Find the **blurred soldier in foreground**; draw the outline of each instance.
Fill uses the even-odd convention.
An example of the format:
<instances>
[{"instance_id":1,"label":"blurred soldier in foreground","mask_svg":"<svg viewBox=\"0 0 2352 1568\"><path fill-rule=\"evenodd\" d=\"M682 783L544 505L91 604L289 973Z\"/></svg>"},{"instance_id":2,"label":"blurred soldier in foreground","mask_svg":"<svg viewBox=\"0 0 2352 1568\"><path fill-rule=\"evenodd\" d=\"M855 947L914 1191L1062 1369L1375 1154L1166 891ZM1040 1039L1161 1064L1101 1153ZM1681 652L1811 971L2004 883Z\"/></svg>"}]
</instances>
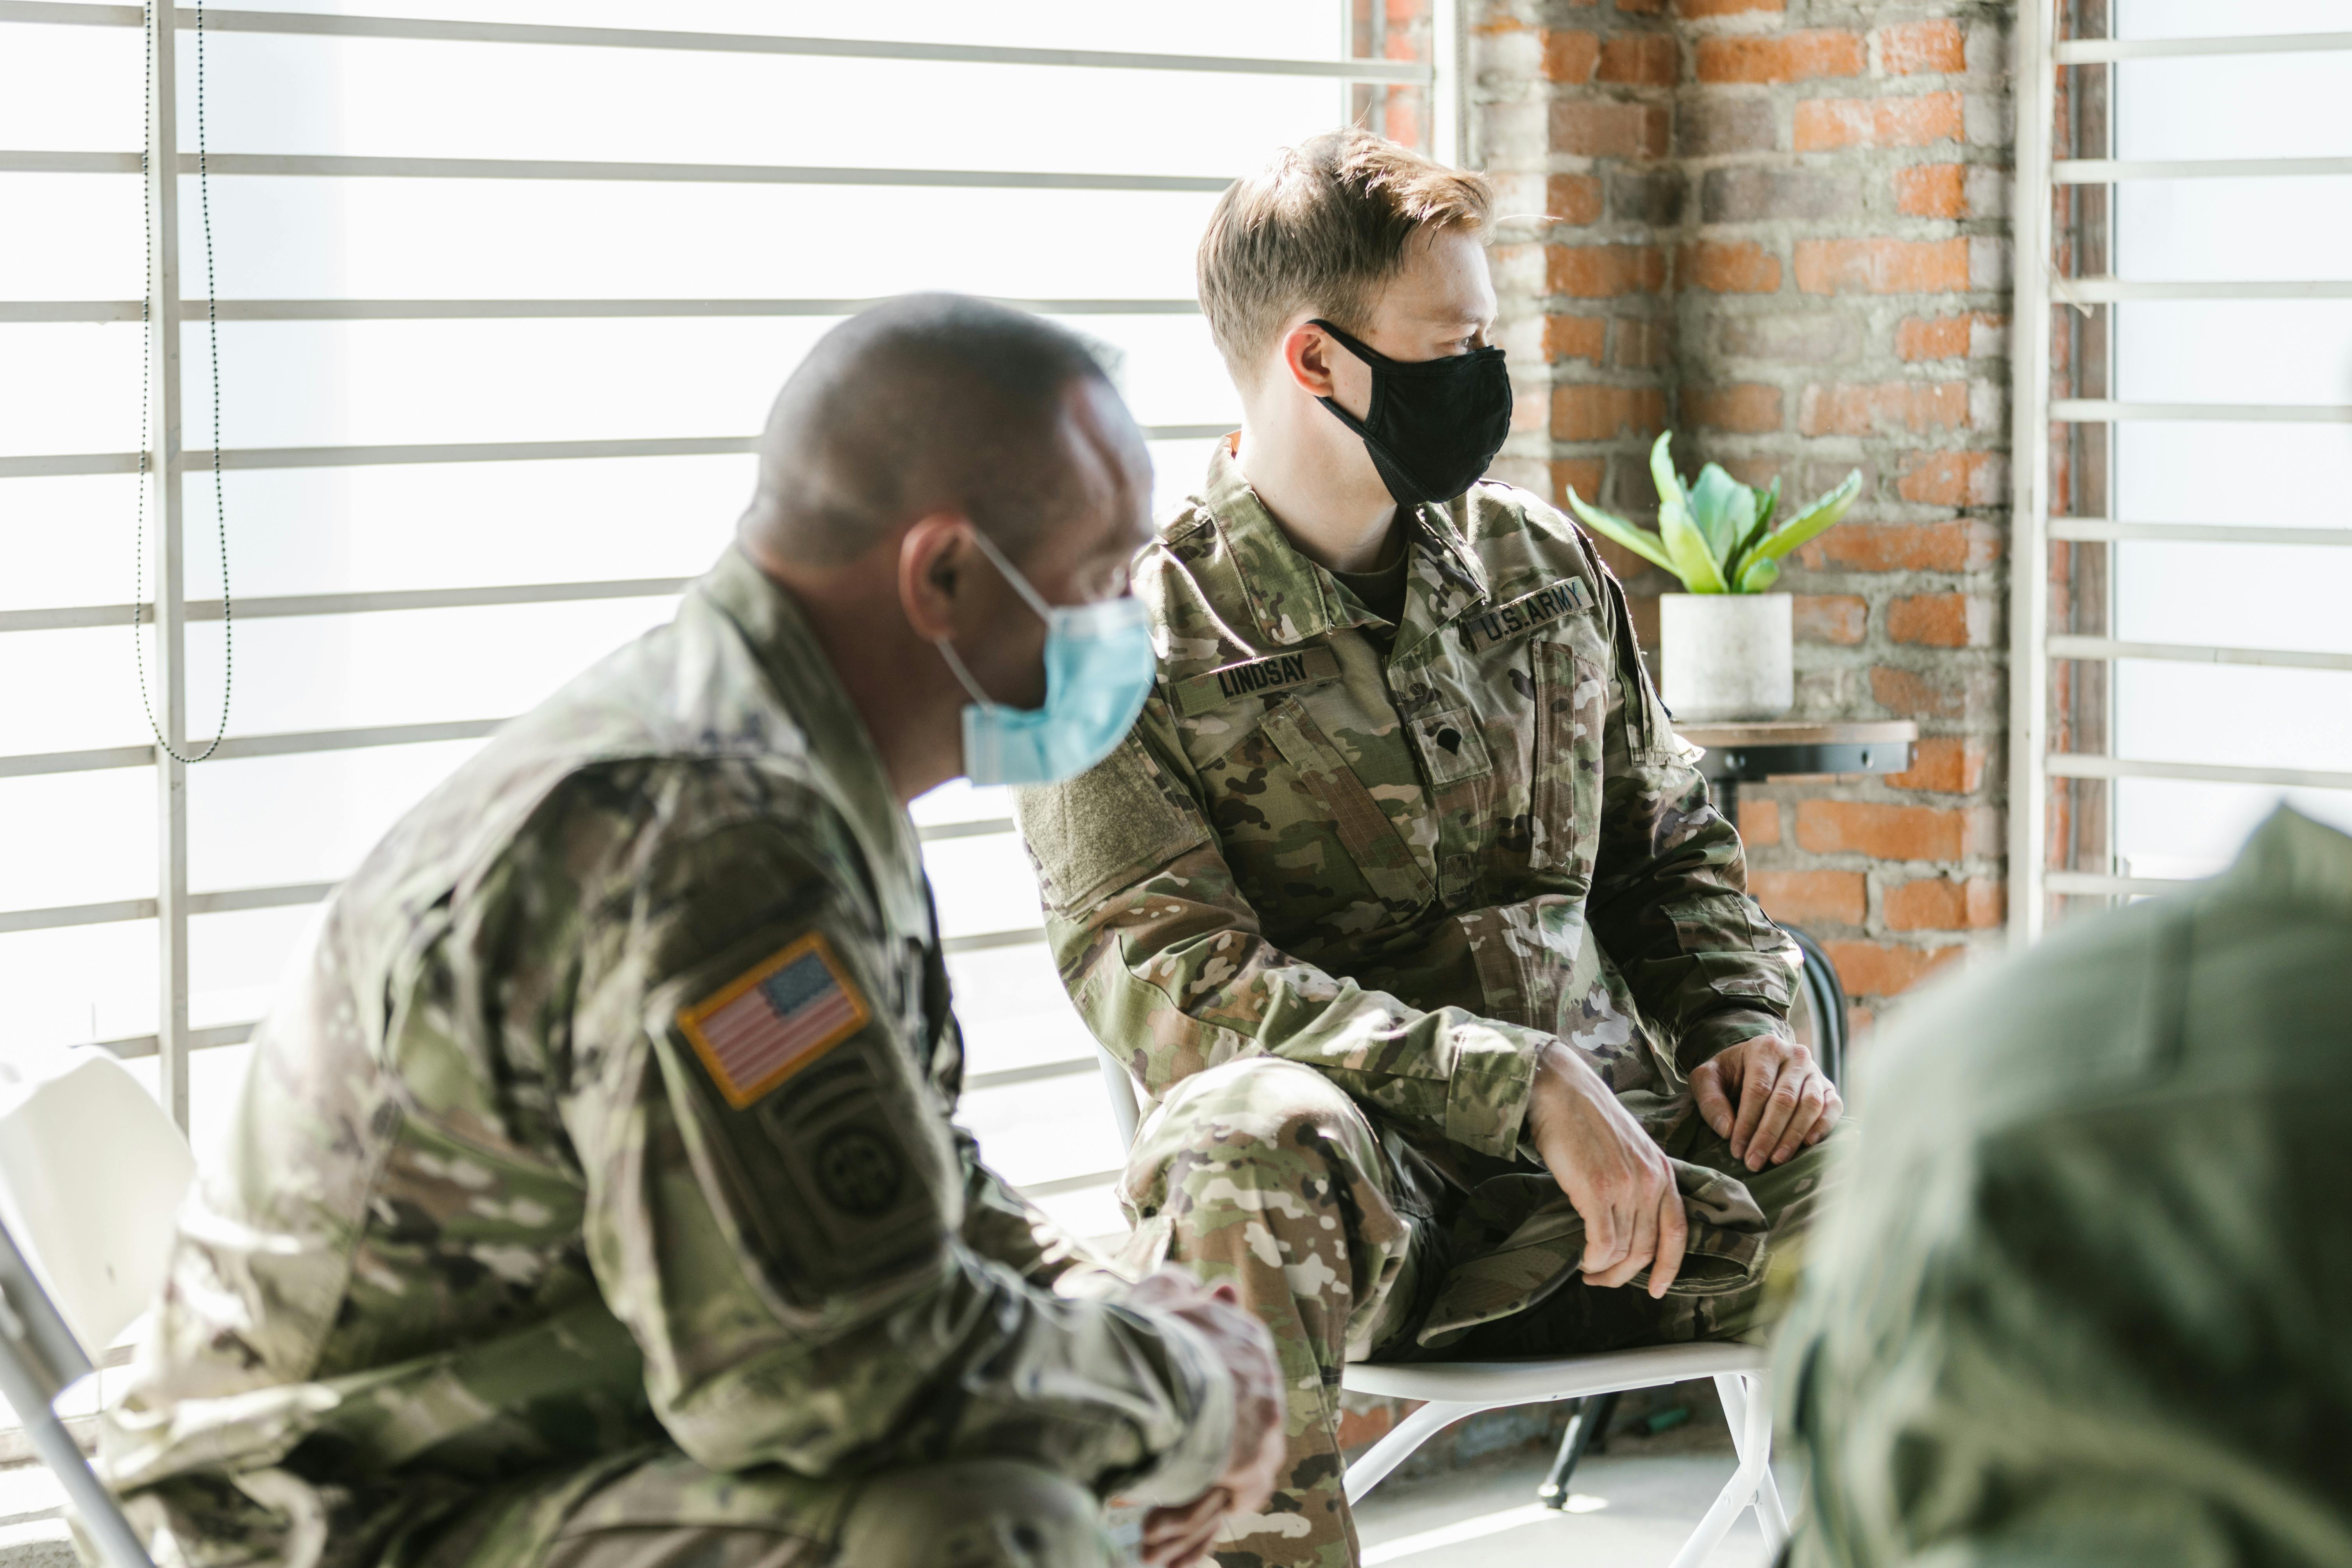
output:
<instances>
[{"instance_id":1,"label":"blurred soldier in foreground","mask_svg":"<svg viewBox=\"0 0 2352 1568\"><path fill-rule=\"evenodd\" d=\"M1127 730L1150 668L1125 569L1145 530L1150 470L1139 430L1077 342L1044 321L972 300L928 296L880 306L828 334L779 396L739 544L688 592L676 620L604 661L499 736L398 826L337 895L306 972L263 1026L228 1156L190 1201L159 1316L102 1447L110 1479L164 1563L529 1565L1093 1564L1109 1560L1097 1499L1115 1489L1147 1503L1146 1561L1197 1559L1226 1510L1259 1506L1278 1449L1279 1397L1263 1332L1243 1311L1174 1272L1082 1300L1056 1297L1074 1249L997 1179L950 1121L963 1068L916 835L902 803L957 774L1030 784L1085 766Z\"/></svg>"},{"instance_id":2,"label":"blurred soldier in foreground","mask_svg":"<svg viewBox=\"0 0 2352 1568\"><path fill-rule=\"evenodd\" d=\"M1810 1455L1811 1509L1793 1548L1797 1568L1907 1563L2352 1564L2352 1219L2344 1200L2352 1121L2352 838L2281 809L2222 876L2190 891L2061 930L2031 954L1922 998L1883 1029L1872 1048L1867 1130L1815 1235L1800 1298L1778 1347L1784 1414Z\"/></svg>"},{"instance_id":3,"label":"blurred soldier in foreground","mask_svg":"<svg viewBox=\"0 0 2352 1568\"><path fill-rule=\"evenodd\" d=\"M1160 681L1130 740L1080 779L1020 800L1064 979L1092 1028L1159 1106L1138 1137L1122 1194L1139 1222L1133 1265L1174 1258L1233 1283L1274 1331L1290 1397L1285 1478L1266 1511L1233 1521L1218 1554L1232 1568L1352 1562L1337 1430L1340 1368L1349 1360L1565 1353L1745 1333L1753 1328L1767 1253L1802 1225L1839 1099L1787 1027L1796 950L1746 895L1741 848L1643 673L1622 591L1571 521L1533 494L1479 480L1509 429L1511 402L1484 247L1490 202L1485 183L1359 131L1315 139L1227 192L1200 248L1201 299L1245 410L1191 503L1161 525L1136 570L1160 651Z\"/></svg>"}]
</instances>

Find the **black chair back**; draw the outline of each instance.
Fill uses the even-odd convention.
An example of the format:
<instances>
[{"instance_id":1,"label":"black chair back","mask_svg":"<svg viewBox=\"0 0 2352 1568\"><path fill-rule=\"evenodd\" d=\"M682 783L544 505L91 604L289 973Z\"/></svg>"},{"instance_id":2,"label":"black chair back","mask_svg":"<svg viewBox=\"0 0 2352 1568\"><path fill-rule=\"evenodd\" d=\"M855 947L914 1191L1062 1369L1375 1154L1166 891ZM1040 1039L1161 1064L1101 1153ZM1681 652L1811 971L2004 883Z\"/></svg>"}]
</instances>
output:
<instances>
[{"instance_id":1,"label":"black chair back","mask_svg":"<svg viewBox=\"0 0 2352 1568\"><path fill-rule=\"evenodd\" d=\"M1800 1005L1811 1022L1810 1038L1801 1028L1799 1035L1811 1047L1832 1084L1844 1088L1849 1003L1836 971L1819 943L1803 931L1784 924L1780 927L1796 942L1805 959L1798 988Z\"/></svg>"}]
</instances>

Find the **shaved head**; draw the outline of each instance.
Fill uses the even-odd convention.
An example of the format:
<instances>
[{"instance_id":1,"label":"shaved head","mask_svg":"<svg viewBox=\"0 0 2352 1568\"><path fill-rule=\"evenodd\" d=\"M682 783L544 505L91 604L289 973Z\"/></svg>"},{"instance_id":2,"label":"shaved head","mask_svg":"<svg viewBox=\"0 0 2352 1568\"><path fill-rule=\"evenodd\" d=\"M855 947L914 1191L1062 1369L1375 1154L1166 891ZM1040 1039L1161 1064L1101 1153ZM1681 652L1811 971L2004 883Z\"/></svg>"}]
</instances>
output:
<instances>
[{"instance_id":1,"label":"shaved head","mask_svg":"<svg viewBox=\"0 0 2352 1568\"><path fill-rule=\"evenodd\" d=\"M979 700L1029 711L1048 700L1045 646L1055 620L1043 607L1089 605L1125 594L1131 560L1149 539L1151 467L1143 435L1087 346L1073 333L1028 313L966 297L936 294L902 297L873 307L824 335L779 394L761 445L759 486L738 527L739 549L795 602L879 752L901 803L964 771L962 710Z\"/></svg>"},{"instance_id":2,"label":"shaved head","mask_svg":"<svg viewBox=\"0 0 2352 1568\"><path fill-rule=\"evenodd\" d=\"M763 437L758 488L740 526L745 542L772 561L819 567L848 561L913 520L942 512L964 515L1017 561L1042 534L1099 503L1104 437L1141 457L1141 434L1127 420L1123 431L1073 432L1067 412L1071 393L1108 386L1102 367L1080 338L1041 318L966 296L929 294L901 297L873 307L824 334L787 382L773 405Z\"/></svg>"}]
</instances>

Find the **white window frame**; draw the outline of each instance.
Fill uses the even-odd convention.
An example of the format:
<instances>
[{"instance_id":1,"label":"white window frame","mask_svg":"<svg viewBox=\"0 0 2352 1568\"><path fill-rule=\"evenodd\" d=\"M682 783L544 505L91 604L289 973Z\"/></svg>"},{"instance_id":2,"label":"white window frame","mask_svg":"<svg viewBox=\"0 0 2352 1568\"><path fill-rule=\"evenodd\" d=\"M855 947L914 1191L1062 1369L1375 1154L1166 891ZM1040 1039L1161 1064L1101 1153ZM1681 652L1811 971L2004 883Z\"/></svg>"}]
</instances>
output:
<instances>
[{"instance_id":1,"label":"white window frame","mask_svg":"<svg viewBox=\"0 0 2352 1568\"><path fill-rule=\"evenodd\" d=\"M2167 892L2183 881L2048 867L2048 785L2053 779L2117 780L2126 778L2352 790L2352 773L2147 761L2051 749L2050 675L2053 661L2149 659L2352 672L2352 654L2132 641L2051 631L2048 547L2053 542L2147 542L2352 547L2352 529L2278 528L2213 523L2151 523L2049 514L2052 424L2156 421L2352 424L2352 405L2158 404L2051 396L2053 303L2091 305L2138 300L2352 299L2352 281L2127 281L2110 277L2057 277L2053 259L2052 206L2055 186L2158 179L2352 175L2352 157L2154 161L2053 157L2056 68L2134 59L2352 50L2352 32L2173 39L2056 38L2060 0L2024 0L2018 36L2012 451L2011 643L2009 816L2010 940L2022 947L2042 935L2051 896L2126 897Z\"/></svg>"}]
</instances>

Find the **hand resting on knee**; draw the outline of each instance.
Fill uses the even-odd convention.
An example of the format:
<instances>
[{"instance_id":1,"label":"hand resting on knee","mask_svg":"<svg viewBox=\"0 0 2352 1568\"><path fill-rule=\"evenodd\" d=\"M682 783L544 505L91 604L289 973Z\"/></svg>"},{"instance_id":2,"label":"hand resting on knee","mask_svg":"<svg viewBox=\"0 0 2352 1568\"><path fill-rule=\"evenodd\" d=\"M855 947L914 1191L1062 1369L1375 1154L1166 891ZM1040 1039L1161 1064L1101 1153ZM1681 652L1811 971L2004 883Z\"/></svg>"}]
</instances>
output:
<instances>
[{"instance_id":1,"label":"hand resting on knee","mask_svg":"<svg viewBox=\"0 0 2352 1568\"><path fill-rule=\"evenodd\" d=\"M1583 1058L1557 1040L1547 1046L1539 1061L1528 1101L1528 1125L1538 1153L1585 1223L1586 1246L1580 1268L1587 1283L1603 1287L1622 1286L1646 1267L1652 1269L1648 1294L1662 1299L1680 1269L1687 1237L1687 1221L1672 1166L1662 1150Z\"/></svg>"}]
</instances>

